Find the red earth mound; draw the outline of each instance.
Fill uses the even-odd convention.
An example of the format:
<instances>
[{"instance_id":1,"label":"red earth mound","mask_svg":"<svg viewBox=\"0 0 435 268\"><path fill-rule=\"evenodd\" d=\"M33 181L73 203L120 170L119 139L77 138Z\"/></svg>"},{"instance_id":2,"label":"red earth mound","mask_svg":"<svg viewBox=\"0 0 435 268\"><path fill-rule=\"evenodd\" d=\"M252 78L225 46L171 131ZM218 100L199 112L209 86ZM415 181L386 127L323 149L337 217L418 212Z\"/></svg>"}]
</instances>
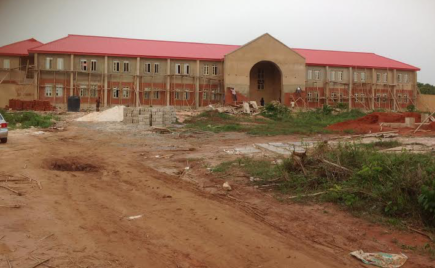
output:
<instances>
[{"instance_id":1,"label":"red earth mound","mask_svg":"<svg viewBox=\"0 0 435 268\"><path fill-rule=\"evenodd\" d=\"M352 131L355 133L368 133L377 132L381 131L380 123L404 123L406 117L414 117L416 123L421 122L421 117L419 113L408 112L402 113L393 113L379 112L375 112L354 120L350 120L334 124L327 127L327 129L335 131ZM391 128L382 127L382 131L386 131L391 130Z\"/></svg>"}]
</instances>

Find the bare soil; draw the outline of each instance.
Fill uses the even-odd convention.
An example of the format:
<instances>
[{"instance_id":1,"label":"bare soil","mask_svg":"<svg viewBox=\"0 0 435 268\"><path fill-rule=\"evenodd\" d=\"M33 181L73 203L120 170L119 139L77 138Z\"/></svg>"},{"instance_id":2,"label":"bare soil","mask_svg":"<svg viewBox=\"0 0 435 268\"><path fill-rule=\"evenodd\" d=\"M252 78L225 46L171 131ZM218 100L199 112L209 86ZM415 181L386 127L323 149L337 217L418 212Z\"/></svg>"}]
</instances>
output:
<instances>
[{"instance_id":1,"label":"bare soil","mask_svg":"<svg viewBox=\"0 0 435 268\"><path fill-rule=\"evenodd\" d=\"M400 249L398 243L421 246L429 242L427 238L419 234L396 230L355 217L331 204L303 204L279 201L271 192L257 189L244 177L221 178L209 172L208 167L236 157L223 152L223 148L248 145L257 142L288 141L300 141L302 136L250 137L241 133L191 133L157 134L116 123L88 123L70 122L65 131L55 131L33 136L31 131L11 130L8 144L0 146L0 180L12 179L1 183L22 194L22 196L0 187L0 267L9 267L8 260L13 267L31 267L41 261L50 259L39 267L198 267L220 268L227 267L299 268L344 267L367 267L349 255L351 251L361 249L367 252L403 252L410 258L404 267L435 267L435 263L427 257L414 251ZM234 190L226 193L222 188L223 181L229 181ZM15 205L21 208L7 208Z\"/></svg>"}]
</instances>

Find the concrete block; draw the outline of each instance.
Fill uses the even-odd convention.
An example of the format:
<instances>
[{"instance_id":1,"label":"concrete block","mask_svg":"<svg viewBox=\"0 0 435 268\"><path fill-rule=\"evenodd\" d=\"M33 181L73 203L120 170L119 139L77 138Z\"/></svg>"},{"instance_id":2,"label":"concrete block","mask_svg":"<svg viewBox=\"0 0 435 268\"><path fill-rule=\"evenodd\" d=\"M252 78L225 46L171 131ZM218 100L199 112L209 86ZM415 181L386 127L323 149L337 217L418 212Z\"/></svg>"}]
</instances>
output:
<instances>
[{"instance_id":1,"label":"concrete block","mask_svg":"<svg viewBox=\"0 0 435 268\"><path fill-rule=\"evenodd\" d=\"M405 125L408 127L414 127L415 123L415 118L413 117L406 117L405 120Z\"/></svg>"}]
</instances>

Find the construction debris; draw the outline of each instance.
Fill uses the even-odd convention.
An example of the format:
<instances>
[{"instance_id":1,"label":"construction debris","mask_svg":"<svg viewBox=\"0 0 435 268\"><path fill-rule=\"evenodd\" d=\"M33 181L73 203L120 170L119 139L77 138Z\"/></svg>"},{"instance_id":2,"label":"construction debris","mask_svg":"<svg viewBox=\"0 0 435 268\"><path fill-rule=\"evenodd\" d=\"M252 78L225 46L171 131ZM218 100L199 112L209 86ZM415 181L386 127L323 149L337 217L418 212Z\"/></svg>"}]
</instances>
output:
<instances>
[{"instance_id":1,"label":"construction debris","mask_svg":"<svg viewBox=\"0 0 435 268\"><path fill-rule=\"evenodd\" d=\"M176 122L176 116L175 112L174 107L161 107L157 108L143 107L136 108L126 107L124 110L124 118L123 122L129 124L138 124L139 126L148 127L152 126L155 127L161 127L168 126Z\"/></svg>"},{"instance_id":2,"label":"construction debris","mask_svg":"<svg viewBox=\"0 0 435 268\"><path fill-rule=\"evenodd\" d=\"M44 101L38 100L26 101L15 99L9 99L9 105L5 108L17 111L30 111L28 110L37 111L53 111L57 108L50 104L50 101Z\"/></svg>"},{"instance_id":3,"label":"construction debris","mask_svg":"<svg viewBox=\"0 0 435 268\"><path fill-rule=\"evenodd\" d=\"M225 182L223 185L223 189L225 189L227 191L231 191L232 189L232 188L228 182Z\"/></svg>"},{"instance_id":4,"label":"construction debris","mask_svg":"<svg viewBox=\"0 0 435 268\"><path fill-rule=\"evenodd\" d=\"M398 268L404 265L408 258L405 254L401 254L377 253L365 253L362 249L357 251L352 252L349 254L361 260L363 263L375 266L386 268Z\"/></svg>"},{"instance_id":5,"label":"construction debris","mask_svg":"<svg viewBox=\"0 0 435 268\"><path fill-rule=\"evenodd\" d=\"M220 113L226 113L235 115L240 114L246 114L255 115L261 113L262 106L260 109L258 106L256 102L255 101L251 101L249 102L243 102L243 104L241 104L229 106L219 107L215 109Z\"/></svg>"}]
</instances>

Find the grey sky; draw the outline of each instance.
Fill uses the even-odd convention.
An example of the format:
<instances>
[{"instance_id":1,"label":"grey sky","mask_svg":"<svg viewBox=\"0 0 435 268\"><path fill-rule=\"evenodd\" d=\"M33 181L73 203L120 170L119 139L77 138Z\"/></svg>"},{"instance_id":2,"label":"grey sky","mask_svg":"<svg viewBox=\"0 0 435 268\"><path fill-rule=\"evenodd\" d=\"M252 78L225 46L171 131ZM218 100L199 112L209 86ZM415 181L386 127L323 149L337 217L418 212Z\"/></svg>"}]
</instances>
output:
<instances>
[{"instance_id":1,"label":"grey sky","mask_svg":"<svg viewBox=\"0 0 435 268\"><path fill-rule=\"evenodd\" d=\"M420 67L419 82L435 84L435 0L305 0L299 1L281 0L141 0L75 0L71 1L55 0L0 0L0 46L13 42L33 37L44 43L72 34L97 35L163 40L234 44L244 44L266 32L279 39L290 47L320 49L372 52Z\"/></svg>"}]
</instances>

